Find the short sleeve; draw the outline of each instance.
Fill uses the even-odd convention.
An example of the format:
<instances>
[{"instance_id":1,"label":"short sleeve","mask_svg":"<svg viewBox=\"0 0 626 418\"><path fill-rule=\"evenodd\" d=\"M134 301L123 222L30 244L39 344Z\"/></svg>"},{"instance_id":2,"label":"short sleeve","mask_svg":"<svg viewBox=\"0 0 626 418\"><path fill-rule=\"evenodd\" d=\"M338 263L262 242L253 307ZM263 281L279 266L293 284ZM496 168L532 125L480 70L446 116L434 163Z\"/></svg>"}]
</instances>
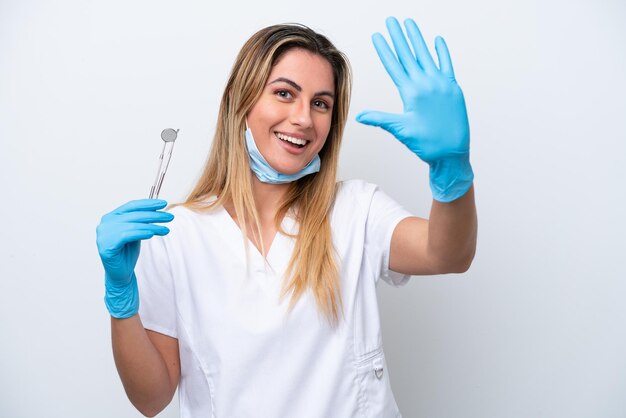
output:
<instances>
[{"instance_id":1,"label":"short sleeve","mask_svg":"<svg viewBox=\"0 0 626 418\"><path fill-rule=\"evenodd\" d=\"M177 339L176 314L176 306L172 272L168 255L165 237L155 236L150 239L142 241L139 258L135 270L138 284L140 299L139 315L145 328L173 337Z\"/></svg>"},{"instance_id":2,"label":"short sleeve","mask_svg":"<svg viewBox=\"0 0 626 418\"><path fill-rule=\"evenodd\" d=\"M372 196L366 224L365 245L366 256L371 260L377 274L376 283L381 278L390 285L397 287L405 285L411 276L389 270L390 249L393 232L400 221L412 215L395 201L377 187Z\"/></svg>"}]
</instances>

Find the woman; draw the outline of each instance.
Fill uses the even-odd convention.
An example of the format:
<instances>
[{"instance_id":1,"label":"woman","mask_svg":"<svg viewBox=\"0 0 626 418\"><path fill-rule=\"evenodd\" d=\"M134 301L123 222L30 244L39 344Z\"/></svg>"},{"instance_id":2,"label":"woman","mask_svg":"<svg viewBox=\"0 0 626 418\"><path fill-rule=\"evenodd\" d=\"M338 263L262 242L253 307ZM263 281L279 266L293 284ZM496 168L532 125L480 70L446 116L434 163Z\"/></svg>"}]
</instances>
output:
<instances>
[{"instance_id":1,"label":"woman","mask_svg":"<svg viewBox=\"0 0 626 418\"><path fill-rule=\"evenodd\" d=\"M444 40L436 39L439 68L435 65L413 20L404 22L413 53L396 18L388 18L387 24L398 58L379 33L372 38L380 58L399 89L406 111L399 115L363 111L356 120L388 130L429 166L434 199L429 220L413 217L374 185L359 181L336 182L338 154L348 111L351 80L348 61L326 38L301 25L276 25L261 30L250 38L239 53L223 96L213 146L203 174L186 202L164 213L165 201L148 199L132 201L104 216L98 228L98 246L105 270L105 301L111 317L114 359L129 399L145 415L154 416L170 402L178 386L181 416L258 417L387 417L400 415L391 391L383 350L375 289L380 277L392 285L403 285L411 275L465 272L473 259L477 231L469 151L469 131L463 95L456 82ZM139 258L139 240L145 240ZM157 224L171 222L171 229Z\"/></svg>"}]
</instances>

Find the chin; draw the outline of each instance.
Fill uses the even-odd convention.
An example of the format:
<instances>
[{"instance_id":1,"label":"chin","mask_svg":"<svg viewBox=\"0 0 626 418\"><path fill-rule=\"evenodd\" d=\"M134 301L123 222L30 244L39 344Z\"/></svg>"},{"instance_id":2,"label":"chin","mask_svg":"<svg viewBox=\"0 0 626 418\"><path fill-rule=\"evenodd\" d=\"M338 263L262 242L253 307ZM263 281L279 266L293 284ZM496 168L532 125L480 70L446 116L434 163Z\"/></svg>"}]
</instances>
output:
<instances>
[{"instance_id":1,"label":"chin","mask_svg":"<svg viewBox=\"0 0 626 418\"><path fill-rule=\"evenodd\" d=\"M287 175L291 175L296 173L303 169L306 166L302 166L298 165L299 166L280 164L273 164L269 162L270 166L280 173L283 174Z\"/></svg>"},{"instance_id":2,"label":"chin","mask_svg":"<svg viewBox=\"0 0 626 418\"><path fill-rule=\"evenodd\" d=\"M276 168L276 169L279 173L287 175L291 175L295 174L300 171L303 167L297 168L284 168L278 167L280 168Z\"/></svg>"}]
</instances>

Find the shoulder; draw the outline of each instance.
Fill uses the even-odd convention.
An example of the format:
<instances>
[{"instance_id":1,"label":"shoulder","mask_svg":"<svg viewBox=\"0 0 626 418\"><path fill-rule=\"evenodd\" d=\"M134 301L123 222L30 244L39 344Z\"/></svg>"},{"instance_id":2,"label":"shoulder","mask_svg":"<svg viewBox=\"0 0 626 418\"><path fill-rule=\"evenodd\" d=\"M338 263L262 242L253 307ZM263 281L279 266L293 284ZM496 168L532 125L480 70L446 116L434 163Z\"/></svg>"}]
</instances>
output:
<instances>
[{"instance_id":1,"label":"shoulder","mask_svg":"<svg viewBox=\"0 0 626 418\"><path fill-rule=\"evenodd\" d=\"M385 193L378 185L361 180L351 180L347 181L339 182L335 200L335 212L344 212L351 216L357 217L360 213L374 220L381 218L386 218L393 215L393 217L399 216L403 217L410 216L410 213L403 208L397 201Z\"/></svg>"},{"instance_id":2,"label":"shoulder","mask_svg":"<svg viewBox=\"0 0 626 418\"><path fill-rule=\"evenodd\" d=\"M205 216L214 213L217 207L213 207L209 208L209 205L215 202L216 198L217 197L213 196L200 203L200 205L207 205L204 207L200 206L196 208L191 205L188 205L184 203L179 203L175 204L170 208L165 209L171 213L175 216L179 216L186 219L191 218L195 218Z\"/></svg>"},{"instance_id":3,"label":"shoulder","mask_svg":"<svg viewBox=\"0 0 626 418\"><path fill-rule=\"evenodd\" d=\"M378 186L360 179L354 179L337 182L337 190L335 198L335 202L350 201L368 201L378 188Z\"/></svg>"},{"instance_id":4,"label":"shoulder","mask_svg":"<svg viewBox=\"0 0 626 418\"><path fill-rule=\"evenodd\" d=\"M174 216L176 223L184 223L193 222L193 220L199 216L198 212L190 208L185 206L179 205L167 210Z\"/></svg>"},{"instance_id":5,"label":"shoulder","mask_svg":"<svg viewBox=\"0 0 626 418\"><path fill-rule=\"evenodd\" d=\"M195 229L201 225L206 224L216 217L221 207L205 208L194 208L180 204L167 210L174 216L174 220L167 226L175 233L175 230L182 231L189 229Z\"/></svg>"},{"instance_id":6,"label":"shoulder","mask_svg":"<svg viewBox=\"0 0 626 418\"><path fill-rule=\"evenodd\" d=\"M333 218L342 218L344 222L349 219L353 221L367 217L373 197L378 189L377 185L358 179L360 180L350 180L342 181L337 183L337 188L333 205Z\"/></svg>"}]
</instances>

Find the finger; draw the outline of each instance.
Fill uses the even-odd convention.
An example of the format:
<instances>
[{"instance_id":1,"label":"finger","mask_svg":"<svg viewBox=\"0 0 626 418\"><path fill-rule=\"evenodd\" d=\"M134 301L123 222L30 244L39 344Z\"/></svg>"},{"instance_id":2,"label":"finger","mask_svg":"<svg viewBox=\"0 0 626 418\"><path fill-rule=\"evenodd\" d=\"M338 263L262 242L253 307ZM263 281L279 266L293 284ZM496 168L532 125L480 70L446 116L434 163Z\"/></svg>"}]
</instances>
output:
<instances>
[{"instance_id":1,"label":"finger","mask_svg":"<svg viewBox=\"0 0 626 418\"><path fill-rule=\"evenodd\" d=\"M115 234L119 236L115 246L120 248L129 243L152 238L155 235L162 236L166 235L171 231L167 227L159 225L143 224L139 227L135 224L129 223L127 228L121 231L117 230Z\"/></svg>"},{"instance_id":2,"label":"finger","mask_svg":"<svg viewBox=\"0 0 626 418\"><path fill-rule=\"evenodd\" d=\"M398 87L407 81L407 74L402 66L398 61L396 57L389 47L386 41L380 33L376 33L372 36L372 40L379 57L389 75L390 75L393 81Z\"/></svg>"},{"instance_id":3,"label":"finger","mask_svg":"<svg viewBox=\"0 0 626 418\"><path fill-rule=\"evenodd\" d=\"M416 74L422 69L416 59L407 42L401 27L396 18L390 16L385 22L398 57L407 74Z\"/></svg>"},{"instance_id":4,"label":"finger","mask_svg":"<svg viewBox=\"0 0 626 418\"><path fill-rule=\"evenodd\" d=\"M365 111L356 116L356 120L361 123L367 125L379 127L393 133L392 130L397 125L400 120L401 116L396 114L376 111Z\"/></svg>"},{"instance_id":5,"label":"finger","mask_svg":"<svg viewBox=\"0 0 626 418\"><path fill-rule=\"evenodd\" d=\"M170 222L174 219L174 215L168 212L156 211L139 211L135 212L129 212L120 214L115 217L115 222L136 223L165 223Z\"/></svg>"},{"instance_id":6,"label":"finger","mask_svg":"<svg viewBox=\"0 0 626 418\"><path fill-rule=\"evenodd\" d=\"M437 36L435 40L435 47L438 57L439 64L441 72L445 75L449 76L453 79L455 78L452 64L449 52L445 41L441 36Z\"/></svg>"},{"instance_id":7,"label":"finger","mask_svg":"<svg viewBox=\"0 0 626 418\"><path fill-rule=\"evenodd\" d=\"M142 240L151 238L155 235L167 235L170 231L168 227L150 224L138 226L138 224L128 223L122 225L109 233L99 233L97 239L97 244L100 254L104 255L117 252L127 244Z\"/></svg>"},{"instance_id":8,"label":"finger","mask_svg":"<svg viewBox=\"0 0 626 418\"><path fill-rule=\"evenodd\" d=\"M416 56L419 63L426 72L432 72L437 71L437 68L418 27L412 19L406 19L404 23Z\"/></svg>"},{"instance_id":9,"label":"finger","mask_svg":"<svg viewBox=\"0 0 626 418\"><path fill-rule=\"evenodd\" d=\"M167 204L166 200L158 199L139 199L137 200L133 200L122 205L111 212L112 213L122 213L134 211L149 210L156 210L164 208Z\"/></svg>"}]
</instances>

